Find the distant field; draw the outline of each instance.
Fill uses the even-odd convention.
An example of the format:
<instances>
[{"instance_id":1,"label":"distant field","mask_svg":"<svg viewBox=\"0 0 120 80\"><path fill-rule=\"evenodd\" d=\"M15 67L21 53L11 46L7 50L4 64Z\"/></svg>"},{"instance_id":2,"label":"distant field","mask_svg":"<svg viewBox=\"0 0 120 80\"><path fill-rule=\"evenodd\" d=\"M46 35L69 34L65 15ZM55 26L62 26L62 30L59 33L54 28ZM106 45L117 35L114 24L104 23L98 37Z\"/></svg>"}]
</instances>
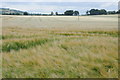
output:
<instances>
[{"instance_id":1,"label":"distant field","mask_svg":"<svg viewBox=\"0 0 120 80\"><path fill-rule=\"evenodd\" d=\"M4 78L58 78L109 78L117 78L118 76L118 20L117 15L110 15L106 16L102 15L104 16L81 16L80 15L79 20L77 16L1 16L2 20L3 20L2 31L3 32L2 37L3 44L2 45L3 61L2 59L3 64L3 66L2 64L3 69L2 73Z\"/></svg>"},{"instance_id":2,"label":"distant field","mask_svg":"<svg viewBox=\"0 0 120 80\"><path fill-rule=\"evenodd\" d=\"M76 16L3 16L3 27L21 27L28 28L26 27L36 28L34 27L41 28L41 27L46 28L58 29L61 28L65 29L69 30L67 29L84 30L94 30L92 29L99 30L109 30L113 29L111 30L115 29L116 30L118 28L117 23L118 19L116 18L119 16L115 15L111 15L109 16L81 16L80 15L79 20L78 22L78 17Z\"/></svg>"}]
</instances>

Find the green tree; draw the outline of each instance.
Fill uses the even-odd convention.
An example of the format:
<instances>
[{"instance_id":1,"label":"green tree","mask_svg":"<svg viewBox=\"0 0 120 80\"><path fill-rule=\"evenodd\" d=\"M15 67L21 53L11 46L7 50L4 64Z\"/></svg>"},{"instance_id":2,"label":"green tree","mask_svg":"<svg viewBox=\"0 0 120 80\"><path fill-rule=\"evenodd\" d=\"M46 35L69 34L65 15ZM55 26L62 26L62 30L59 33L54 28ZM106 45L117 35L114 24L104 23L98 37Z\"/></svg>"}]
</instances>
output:
<instances>
[{"instance_id":1,"label":"green tree","mask_svg":"<svg viewBox=\"0 0 120 80\"><path fill-rule=\"evenodd\" d=\"M119 10L115 13L120 14L120 10Z\"/></svg>"},{"instance_id":2,"label":"green tree","mask_svg":"<svg viewBox=\"0 0 120 80\"><path fill-rule=\"evenodd\" d=\"M101 15L105 14L106 16L107 12L105 9L97 10L99 9L92 9L88 12L90 12L90 15Z\"/></svg>"},{"instance_id":3,"label":"green tree","mask_svg":"<svg viewBox=\"0 0 120 80\"><path fill-rule=\"evenodd\" d=\"M27 15L28 15L28 12L25 12L22 14Z\"/></svg>"},{"instance_id":4,"label":"green tree","mask_svg":"<svg viewBox=\"0 0 120 80\"><path fill-rule=\"evenodd\" d=\"M74 15L76 16L79 15L79 11L74 11Z\"/></svg>"},{"instance_id":5,"label":"green tree","mask_svg":"<svg viewBox=\"0 0 120 80\"><path fill-rule=\"evenodd\" d=\"M106 16L107 12L105 9L101 9L100 11L99 9L99 13L100 15L105 14Z\"/></svg>"},{"instance_id":6,"label":"green tree","mask_svg":"<svg viewBox=\"0 0 120 80\"><path fill-rule=\"evenodd\" d=\"M71 15L71 17L74 13L74 11L72 10L68 10L64 12L64 15Z\"/></svg>"},{"instance_id":7,"label":"green tree","mask_svg":"<svg viewBox=\"0 0 120 80\"><path fill-rule=\"evenodd\" d=\"M99 10L97 9L92 9L88 12L90 12L90 15L99 15Z\"/></svg>"},{"instance_id":8,"label":"green tree","mask_svg":"<svg viewBox=\"0 0 120 80\"><path fill-rule=\"evenodd\" d=\"M114 11L109 11L106 13L111 14L116 14L116 12Z\"/></svg>"},{"instance_id":9,"label":"green tree","mask_svg":"<svg viewBox=\"0 0 120 80\"><path fill-rule=\"evenodd\" d=\"M54 13L57 15L58 15L58 12Z\"/></svg>"},{"instance_id":10,"label":"green tree","mask_svg":"<svg viewBox=\"0 0 120 80\"><path fill-rule=\"evenodd\" d=\"M52 13L51 11L51 15L54 15L53 11Z\"/></svg>"},{"instance_id":11,"label":"green tree","mask_svg":"<svg viewBox=\"0 0 120 80\"><path fill-rule=\"evenodd\" d=\"M89 11L87 9L86 14L87 15L89 15Z\"/></svg>"}]
</instances>

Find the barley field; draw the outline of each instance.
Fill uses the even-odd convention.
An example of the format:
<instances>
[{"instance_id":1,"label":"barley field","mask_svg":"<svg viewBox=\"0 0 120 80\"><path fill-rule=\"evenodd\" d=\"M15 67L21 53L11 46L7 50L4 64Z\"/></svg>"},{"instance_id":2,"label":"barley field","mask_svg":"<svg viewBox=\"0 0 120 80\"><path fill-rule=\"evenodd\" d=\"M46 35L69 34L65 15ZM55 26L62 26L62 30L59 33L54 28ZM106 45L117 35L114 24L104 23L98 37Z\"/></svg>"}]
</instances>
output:
<instances>
[{"instance_id":1,"label":"barley field","mask_svg":"<svg viewBox=\"0 0 120 80\"><path fill-rule=\"evenodd\" d=\"M1 16L2 20L2 33L1 38L2 44L2 77L5 78L118 78L118 16L116 15L103 15L99 16L79 16L79 20L77 16Z\"/></svg>"}]
</instances>

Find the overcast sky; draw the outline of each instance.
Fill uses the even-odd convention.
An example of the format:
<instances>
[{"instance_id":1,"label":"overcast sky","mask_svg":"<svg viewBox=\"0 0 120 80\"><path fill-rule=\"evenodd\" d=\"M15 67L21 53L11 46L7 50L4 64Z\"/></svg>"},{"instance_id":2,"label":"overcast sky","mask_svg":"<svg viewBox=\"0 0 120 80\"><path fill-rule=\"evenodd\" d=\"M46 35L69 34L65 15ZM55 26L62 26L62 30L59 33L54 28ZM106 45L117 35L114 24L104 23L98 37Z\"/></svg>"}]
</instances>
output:
<instances>
[{"instance_id":1,"label":"overcast sky","mask_svg":"<svg viewBox=\"0 0 120 80\"><path fill-rule=\"evenodd\" d=\"M2 0L2 2L118 2L120 0Z\"/></svg>"},{"instance_id":2,"label":"overcast sky","mask_svg":"<svg viewBox=\"0 0 120 80\"><path fill-rule=\"evenodd\" d=\"M85 14L86 11L91 9L94 8L99 9L114 10L118 10L118 0L103 0L99 1L95 0L83 0L85 1L81 0L55 0L57 1L53 0L16 0L18 1L14 0L3 0L2 3L2 7L5 8L17 9L18 10L27 11L31 13L50 13L51 11L55 12L62 13L66 10L77 10L81 13L79 14Z\"/></svg>"}]
</instances>

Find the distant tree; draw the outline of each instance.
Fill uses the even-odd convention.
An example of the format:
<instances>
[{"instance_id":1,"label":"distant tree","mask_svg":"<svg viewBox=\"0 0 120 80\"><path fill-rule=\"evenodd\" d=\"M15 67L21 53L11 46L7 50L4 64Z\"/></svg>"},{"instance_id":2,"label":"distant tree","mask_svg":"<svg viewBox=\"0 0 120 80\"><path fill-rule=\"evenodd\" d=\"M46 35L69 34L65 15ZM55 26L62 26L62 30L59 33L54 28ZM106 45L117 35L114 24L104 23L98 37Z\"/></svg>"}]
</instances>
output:
<instances>
[{"instance_id":1,"label":"distant tree","mask_svg":"<svg viewBox=\"0 0 120 80\"><path fill-rule=\"evenodd\" d=\"M7 15L12 15L12 13L8 13Z\"/></svg>"},{"instance_id":2,"label":"distant tree","mask_svg":"<svg viewBox=\"0 0 120 80\"><path fill-rule=\"evenodd\" d=\"M51 11L51 15L54 15L53 11L52 13Z\"/></svg>"},{"instance_id":3,"label":"distant tree","mask_svg":"<svg viewBox=\"0 0 120 80\"><path fill-rule=\"evenodd\" d=\"M54 13L57 15L58 15L58 12Z\"/></svg>"},{"instance_id":4,"label":"distant tree","mask_svg":"<svg viewBox=\"0 0 120 80\"><path fill-rule=\"evenodd\" d=\"M120 14L120 10L119 10L115 13Z\"/></svg>"},{"instance_id":5,"label":"distant tree","mask_svg":"<svg viewBox=\"0 0 120 80\"><path fill-rule=\"evenodd\" d=\"M99 10L97 9L92 9L88 12L90 12L90 15L99 15Z\"/></svg>"},{"instance_id":6,"label":"distant tree","mask_svg":"<svg viewBox=\"0 0 120 80\"><path fill-rule=\"evenodd\" d=\"M116 13L116 14L120 14L120 10L119 9Z\"/></svg>"},{"instance_id":7,"label":"distant tree","mask_svg":"<svg viewBox=\"0 0 120 80\"><path fill-rule=\"evenodd\" d=\"M99 10L97 9L92 9L89 11L90 15L104 15L102 14L106 15L107 13L108 12L104 9Z\"/></svg>"},{"instance_id":8,"label":"distant tree","mask_svg":"<svg viewBox=\"0 0 120 80\"><path fill-rule=\"evenodd\" d=\"M12 13L12 15L15 15L15 13Z\"/></svg>"},{"instance_id":9,"label":"distant tree","mask_svg":"<svg viewBox=\"0 0 120 80\"><path fill-rule=\"evenodd\" d=\"M74 15L76 16L79 15L79 11L74 11Z\"/></svg>"},{"instance_id":10,"label":"distant tree","mask_svg":"<svg viewBox=\"0 0 120 80\"><path fill-rule=\"evenodd\" d=\"M89 15L89 11L87 9L86 14L87 15Z\"/></svg>"},{"instance_id":11,"label":"distant tree","mask_svg":"<svg viewBox=\"0 0 120 80\"><path fill-rule=\"evenodd\" d=\"M113 11L109 11L106 13L111 14L116 14L118 12Z\"/></svg>"},{"instance_id":12,"label":"distant tree","mask_svg":"<svg viewBox=\"0 0 120 80\"><path fill-rule=\"evenodd\" d=\"M64 12L64 15L73 15L74 13L74 11L72 10L68 10Z\"/></svg>"},{"instance_id":13,"label":"distant tree","mask_svg":"<svg viewBox=\"0 0 120 80\"><path fill-rule=\"evenodd\" d=\"M25 12L22 14L27 15L28 15L28 12Z\"/></svg>"},{"instance_id":14,"label":"distant tree","mask_svg":"<svg viewBox=\"0 0 120 80\"><path fill-rule=\"evenodd\" d=\"M102 10L99 10L99 14L102 15L102 14L106 15L107 13L108 12L104 9L100 9Z\"/></svg>"},{"instance_id":15,"label":"distant tree","mask_svg":"<svg viewBox=\"0 0 120 80\"><path fill-rule=\"evenodd\" d=\"M20 13L16 13L16 15L20 15Z\"/></svg>"}]
</instances>

